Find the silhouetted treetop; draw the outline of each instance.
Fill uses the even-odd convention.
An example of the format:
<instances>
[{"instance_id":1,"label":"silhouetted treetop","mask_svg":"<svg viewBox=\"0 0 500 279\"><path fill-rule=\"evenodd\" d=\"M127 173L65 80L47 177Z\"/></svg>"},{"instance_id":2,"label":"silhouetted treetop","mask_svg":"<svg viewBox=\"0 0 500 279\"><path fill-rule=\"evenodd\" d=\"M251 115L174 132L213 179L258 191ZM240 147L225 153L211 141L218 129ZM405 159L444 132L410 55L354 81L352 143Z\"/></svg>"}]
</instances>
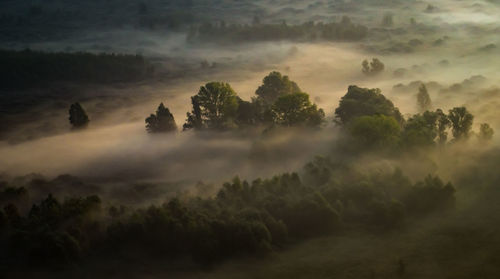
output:
<instances>
[{"instance_id":1,"label":"silhouetted treetop","mask_svg":"<svg viewBox=\"0 0 500 279\"><path fill-rule=\"evenodd\" d=\"M290 80L288 76L284 76L279 72L275 71L266 76L263 80L263 84L257 89L255 93L259 98L263 100L265 104L270 105L274 103L278 98L286 94L300 93L301 90L296 83Z\"/></svg>"},{"instance_id":2,"label":"silhouetted treetop","mask_svg":"<svg viewBox=\"0 0 500 279\"><path fill-rule=\"evenodd\" d=\"M239 105L238 98L235 92L228 83L218 82L210 82L200 88L198 94L192 97L193 111L186 116L188 116L186 124L184 126L185 129L194 128L205 128L222 130L234 127Z\"/></svg>"},{"instance_id":3,"label":"silhouetted treetop","mask_svg":"<svg viewBox=\"0 0 500 279\"><path fill-rule=\"evenodd\" d=\"M362 88L352 85L354 86L349 86L348 91L340 100L339 105L335 111L335 115L338 121L342 124L346 124L357 117L364 116L368 116L380 114L380 115L393 116L399 123L403 123L403 118L398 108L396 108L390 100L386 99L379 89L374 89Z\"/></svg>"},{"instance_id":4,"label":"silhouetted treetop","mask_svg":"<svg viewBox=\"0 0 500 279\"><path fill-rule=\"evenodd\" d=\"M89 123L89 119L86 113L81 105L78 102L71 105L69 111L69 120L71 125L75 128L79 128L84 127Z\"/></svg>"},{"instance_id":5,"label":"silhouetted treetop","mask_svg":"<svg viewBox=\"0 0 500 279\"><path fill-rule=\"evenodd\" d=\"M161 103L158 108L155 114L151 114L149 117L145 119L146 124L146 128L148 132L152 133L169 132L177 130L177 126L175 122L174 117L170 112L168 108L165 107L163 103Z\"/></svg>"}]
</instances>

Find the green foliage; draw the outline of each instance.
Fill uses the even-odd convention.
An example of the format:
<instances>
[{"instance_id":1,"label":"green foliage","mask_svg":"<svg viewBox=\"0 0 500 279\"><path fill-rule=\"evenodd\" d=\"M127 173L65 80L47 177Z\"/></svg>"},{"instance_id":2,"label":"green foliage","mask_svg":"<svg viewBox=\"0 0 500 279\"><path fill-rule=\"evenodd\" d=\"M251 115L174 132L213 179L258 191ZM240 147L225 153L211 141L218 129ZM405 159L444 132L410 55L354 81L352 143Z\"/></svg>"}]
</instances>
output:
<instances>
[{"instance_id":1,"label":"green foliage","mask_svg":"<svg viewBox=\"0 0 500 279\"><path fill-rule=\"evenodd\" d=\"M439 114L436 112L431 112L427 111L422 114L418 114L413 116L406 121L402 135L402 144L407 147L414 147L433 146L435 143L435 139L438 135L438 122Z\"/></svg>"},{"instance_id":2,"label":"green foliage","mask_svg":"<svg viewBox=\"0 0 500 279\"><path fill-rule=\"evenodd\" d=\"M192 111L187 113L187 118L186 122L183 126L183 130L194 129L199 129L203 128L203 123L200 104L199 101L199 97L196 95L191 97L192 109Z\"/></svg>"},{"instance_id":3,"label":"green foliage","mask_svg":"<svg viewBox=\"0 0 500 279\"><path fill-rule=\"evenodd\" d=\"M184 126L185 129L194 128L205 128L222 130L232 128L236 126L235 122L238 112L238 98L236 94L229 84L220 82L210 82L200 88L198 94L192 97L193 111L188 114L188 118L186 123Z\"/></svg>"},{"instance_id":4,"label":"green foliage","mask_svg":"<svg viewBox=\"0 0 500 279\"><path fill-rule=\"evenodd\" d=\"M301 125L314 127L315 126L319 126L324 120L325 115L322 109L317 109L316 105L311 103L309 100L309 95L305 93L293 93L289 94L283 95L276 100L272 107L273 117L274 123L285 126L294 126Z\"/></svg>"},{"instance_id":5,"label":"green foliage","mask_svg":"<svg viewBox=\"0 0 500 279\"><path fill-rule=\"evenodd\" d=\"M436 109L437 121L438 141L440 145L446 144L448 135L447 129L450 128L451 124L450 120L446 114L440 109Z\"/></svg>"},{"instance_id":6,"label":"green foliage","mask_svg":"<svg viewBox=\"0 0 500 279\"><path fill-rule=\"evenodd\" d=\"M256 91L257 97L253 98L251 102L245 101L238 97L228 83L210 82L200 89L199 93L191 98L193 110L187 114L187 120L184 126L184 130L191 129L207 129L224 130L238 127L242 128L261 125L304 126L316 127L324 122L325 115L323 110L310 102L308 94L302 92L296 83L290 80L287 76L283 76L278 72L272 72L263 79L263 83Z\"/></svg>"},{"instance_id":7,"label":"green foliage","mask_svg":"<svg viewBox=\"0 0 500 279\"><path fill-rule=\"evenodd\" d=\"M466 139L469 137L473 122L474 116L468 112L465 107L456 107L449 111L448 117L451 123L452 131L453 136L455 140L459 140Z\"/></svg>"},{"instance_id":8,"label":"green foliage","mask_svg":"<svg viewBox=\"0 0 500 279\"><path fill-rule=\"evenodd\" d=\"M379 89L372 89L362 88L355 86L349 86L348 91L341 99L338 107L335 111L335 115L338 121L343 125L347 124L354 119L361 116L370 116L380 114L380 115L391 116L395 118L397 122L402 123L403 119L399 111L390 100L386 99Z\"/></svg>"},{"instance_id":9,"label":"green foliage","mask_svg":"<svg viewBox=\"0 0 500 279\"><path fill-rule=\"evenodd\" d=\"M105 210L99 197L71 198L61 201L50 195L32 206L27 214L20 214L16 206L10 204L0 211L0 243L8 243L7 249L0 252L0 256L9 259L9 263L49 266L75 262L82 258L95 257L102 259L128 257L131 253L158 259L176 259L191 258L201 265L210 265L224 259L248 255L260 256L299 240L335 233L344 228L355 228L363 230L389 230L401 228L412 218L453 208L454 192L451 184L444 185L439 178L429 177L413 186L400 170L389 173L362 174L343 164L324 157L319 157L306 165L300 177L298 173L286 173L267 179L257 179L250 183L236 177L230 182L224 183L215 197L205 199L194 197L183 200L175 198L163 204L127 210L113 206ZM420 200L424 200L425 207L419 205Z\"/></svg>"},{"instance_id":10,"label":"green foliage","mask_svg":"<svg viewBox=\"0 0 500 279\"><path fill-rule=\"evenodd\" d=\"M291 94L300 93L302 92L296 83L290 80L288 76L282 76L280 72L273 71L267 76L263 79L263 84L257 89L255 93L265 104L269 106L278 100L278 98L284 95Z\"/></svg>"},{"instance_id":11,"label":"green foliage","mask_svg":"<svg viewBox=\"0 0 500 279\"><path fill-rule=\"evenodd\" d=\"M354 119L349 125L348 129L351 135L359 145L360 147L377 148L387 148L394 147L398 144L400 133L400 127L397 121L393 117L382 115L374 115L372 116L362 116Z\"/></svg>"},{"instance_id":12,"label":"green foliage","mask_svg":"<svg viewBox=\"0 0 500 279\"><path fill-rule=\"evenodd\" d=\"M174 117L170 112L168 108L167 109L162 102L157 109L156 114L152 114L147 118L145 119L147 131L151 133L158 133L175 131L177 130L177 126L175 122Z\"/></svg>"},{"instance_id":13,"label":"green foliage","mask_svg":"<svg viewBox=\"0 0 500 279\"><path fill-rule=\"evenodd\" d=\"M87 126L89 122L89 119L85 111L81 105L78 102L71 105L69 111L69 120L71 125L75 128L81 128Z\"/></svg>"}]
</instances>

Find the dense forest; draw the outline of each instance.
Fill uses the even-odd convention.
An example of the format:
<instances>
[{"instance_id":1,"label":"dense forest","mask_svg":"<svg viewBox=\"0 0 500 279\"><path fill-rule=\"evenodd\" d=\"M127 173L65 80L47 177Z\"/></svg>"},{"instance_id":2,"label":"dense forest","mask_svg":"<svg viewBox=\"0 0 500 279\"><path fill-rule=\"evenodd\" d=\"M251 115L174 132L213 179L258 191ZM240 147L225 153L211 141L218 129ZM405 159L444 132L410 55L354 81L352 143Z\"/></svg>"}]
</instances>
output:
<instances>
[{"instance_id":1,"label":"dense forest","mask_svg":"<svg viewBox=\"0 0 500 279\"><path fill-rule=\"evenodd\" d=\"M49 83L58 82L73 82L104 83L134 81L143 79L151 75L153 71L153 67L142 57L137 55L130 55L79 53L51 53L36 51L27 49L22 51L4 50L0 50L0 89L20 89L43 85Z\"/></svg>"}]
</instances>

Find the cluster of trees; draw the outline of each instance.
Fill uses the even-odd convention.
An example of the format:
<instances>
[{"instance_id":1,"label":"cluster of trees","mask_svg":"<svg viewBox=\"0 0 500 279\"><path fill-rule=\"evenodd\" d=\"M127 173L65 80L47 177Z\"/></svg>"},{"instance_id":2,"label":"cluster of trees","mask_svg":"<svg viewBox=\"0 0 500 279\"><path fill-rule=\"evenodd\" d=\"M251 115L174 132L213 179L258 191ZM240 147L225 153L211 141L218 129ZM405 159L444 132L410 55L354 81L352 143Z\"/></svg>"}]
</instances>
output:
<instances>
[{"instance_id":1,"label":"cluster of trees","mask_svg":"<svg viewBox=\"0 0 500 279\"><path fill-rule=\"evenodd\" d=\"M234 24L228 25L223 21L217 24L207 23L197 26L192 27L188 35L188 40L197 42L201 41L206 42L220 41L227 42L269 41L280 40L302 40L353 41L361 40L367 36L368 28L359 24L353 23L349 17L345 16L338 22L327 23L319 22L308 22L298 25L288 25L284 22L281 24L262 24L258 21L254 21L254 25L244 25Z\"/></svg>"},{"instance_id":2,"label":"cluster of trees","mask_svg":"<svg viewBox=\"0 0 500 279\"><path fill-rule=\"evenodd\" d=\"M360 147L385 147L391 149L422 147L432 146L438 144L444 144L448 142L448 133L451 129L454 142L465 140L471 136L474 116L464 107L456 107L449 110L448 115L440 109L433 111L426 110L423 112L404 119L399 111L390 100L386 99L381 93L379 89L369 89L350 86L346 95L340 99L339 107L335 111L336 121L347 130L352 137L358 141ZM418 96L418 103L422 110L430 108L431 102L425 86L421 86ZM483 140L490 140L495 132L488 124L482 123L478 137Z\"/></svg>"},{"instance_id":3,"label":"cluster of trees","mask_svg":"<svg viewBox=\"0 0 500 279\"><path fill-rule=\"evenodd\" d=\"M268 179L257 179L252 182L242 181L236 177L231 182L225 183L216 195L210 198L193 197L182 200L175 198L164 204L135 209L122 206L106 204L97 196L93 195L82 198L66 198L63 202L50 194L24 211L18 207L20 200L27 196L26 189L11 187L5 182L0 189L0 248L0 259L10 267L21 266L42 266L69 263L90 257L102 259L125 257L130 253L137 253L158 259L189 258L200 264L211 264L229 257L245 255L261 255L307 238L334 233L344 228L354 228L358 230L381 231L403 228L408 222L432 213L445 212L454 207L454 187L444 183L437 177L430 176L413 185L398 169L392 173L363 175L346 165L325 157L319 157L306 165L301 173L287 173Z\"/></svg>"},{"instance_id":4,"label":"cluster of trees","mask_svg":"<svg viewBox=\"0 0 500 279\"><path fill-rule=\"evenodd\" d=\"M256 96L250 101L242 100L228 83L218 82L210 82L200 88L199 93L191 97L192 111L187 113L187 120L183 126L184 130L194 129L199 130L227 130L252 126L265 125L317 127L323 123L325 116L324 111L311 102L308 94L303 92L296 83L290 80L288 76L284 76L278 72L272 72L263 79L263 83L255 92ZM171 113L161 104L156 115L152 115L146 119L148 132L160 132L175 131L175 122ZM159 123L164 120L164 129L157 129L153 123Z\"/></svg>"},{"instance_id":5,"label":"cluster of trees","mask_svg":"<svg viewBox=\"0 0 500 279\"><path fill-rule=\"evenodd\" d=\"M153 70L152 66L141 56L137 55L105 54L95 54L82 52L74 53L64 53L60 52L54 53L45 52L26 49L22 51L8 50L0 50L0 89L20 89L36 86L47 83L61 81L88 82L96 83L125 82L141 80L151 74Z\"/></svg>"},{"instance_id":6,"label":"cluster of trees","mask_svg":"<svg viewBox=\"0 0 500 279\"><path fill-rule=\"evenodd\" d=\"M187 119L183 129L216 129L221 130L252 125L272 125L317 127L324 121L325 116L322 109L318 109L316 105L310 102L309 95L301 91L297 84L278 72L272 72L263 79L263 83L256 91L256 96L250 102L242 100L227 83L214 82L208 83L200 88L198 94L192 97L192 111L187 114Z\"/></svg>"}]
</instances>

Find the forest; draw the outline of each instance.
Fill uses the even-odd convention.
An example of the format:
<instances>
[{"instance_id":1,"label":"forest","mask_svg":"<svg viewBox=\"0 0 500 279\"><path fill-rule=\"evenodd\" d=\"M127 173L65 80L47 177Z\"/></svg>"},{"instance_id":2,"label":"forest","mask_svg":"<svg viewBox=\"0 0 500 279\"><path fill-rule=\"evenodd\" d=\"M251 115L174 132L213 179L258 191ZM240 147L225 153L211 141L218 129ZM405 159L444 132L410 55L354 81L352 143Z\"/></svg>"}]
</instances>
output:
<instances>
[{"instance_id":1,"label":"forest","mask_svg":"<svg viewBox=\"0 0 500 279\"><path fill-rule=\"evenodd\" d=\"M500 273L499 162L500 99L498 41L500 1L327 0L311 1L290 0L42 1L0 1L0 278L145 278L416 278L497 279Z\"/></svg>"}]
</instances>

